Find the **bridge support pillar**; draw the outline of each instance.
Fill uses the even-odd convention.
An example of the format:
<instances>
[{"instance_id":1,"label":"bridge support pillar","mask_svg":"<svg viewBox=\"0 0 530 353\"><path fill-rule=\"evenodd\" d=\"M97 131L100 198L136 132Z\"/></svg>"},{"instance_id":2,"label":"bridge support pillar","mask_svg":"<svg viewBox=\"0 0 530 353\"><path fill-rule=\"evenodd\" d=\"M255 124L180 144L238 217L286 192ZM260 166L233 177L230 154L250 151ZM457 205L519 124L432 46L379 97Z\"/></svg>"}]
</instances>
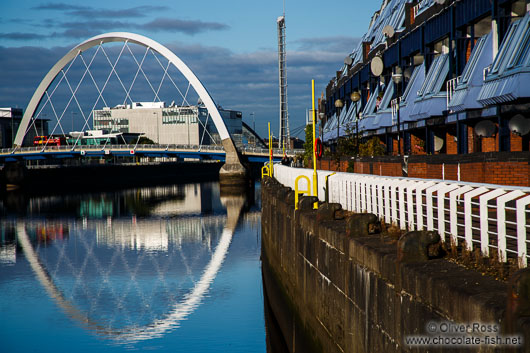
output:
<instances>
[{"instance_id":1,"label":"bridge support pillar","mask_svg":"<svg viewBox=\"0 0 530 353\"><path fill-rule=\"evenodd\" d=\"M248 170L242 163L238 152L231 138L221 140L226 154L226 159L224 164L219 173L219 177L221 188L225 189L234 188L239 190L243 187L246 187L248 183Z\"/></svg>"}]
</instances>

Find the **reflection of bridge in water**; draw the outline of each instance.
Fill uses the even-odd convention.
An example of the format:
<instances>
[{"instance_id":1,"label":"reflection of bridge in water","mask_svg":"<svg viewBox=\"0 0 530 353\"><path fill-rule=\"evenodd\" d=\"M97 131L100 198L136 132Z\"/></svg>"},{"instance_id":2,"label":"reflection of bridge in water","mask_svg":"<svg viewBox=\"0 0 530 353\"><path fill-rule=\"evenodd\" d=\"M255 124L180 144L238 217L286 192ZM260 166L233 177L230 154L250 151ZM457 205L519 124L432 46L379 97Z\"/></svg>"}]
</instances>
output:
<instances>
[{"instance_id":1,"label":"reflection of bridge in water","mask_svg":"<svg viewBox=\"0 0 530 353\"><path fill-rule=\"evenodd\" d=\"M191 216L155 219L131 218L85 219L68 225L70 232L68 240L40 244L31 238L38 223L19 220L16 224L17 239L36 276L49 295L67 315L85 327L103 336L125 343L155 338L179 326L200 304L220 269L226 256L245 201L245 197L221 197L221 201L226 209L226 215L214 215L203 217ZM191 247L199 252L195 262L186 260L185 247ZM193 277L193 266L198 265L204 268L196 281ZM176 286L183 276L179 271L186 272L188 287ZM54 262L49 260L50 252L58 255ZM184 266L176 266L177 256ZM104 252L99 257L96 250Z\"/></svg>"}]
</instances>

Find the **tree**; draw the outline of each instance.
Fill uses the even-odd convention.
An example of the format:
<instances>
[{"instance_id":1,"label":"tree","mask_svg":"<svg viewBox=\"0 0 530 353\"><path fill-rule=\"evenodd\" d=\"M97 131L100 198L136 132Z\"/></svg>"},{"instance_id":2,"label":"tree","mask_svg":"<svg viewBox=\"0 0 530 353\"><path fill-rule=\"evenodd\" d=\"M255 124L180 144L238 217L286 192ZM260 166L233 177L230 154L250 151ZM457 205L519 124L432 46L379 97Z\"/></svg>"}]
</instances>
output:
<instances>
[{"instance_id":1,"label":"tree","mask_svg":"<svg viewBox=\"0 0 530 353\"><path fill-rule=\"evenodd\" d=\"M143 136L138 140L138 144L155 144L155 142L148 138L144 136Z\"/></svg>"},{"instance_id":2,"label":"tree","mask_svg":"<svg viewBox=\"0 0 530 353\"><path fill-rule=\"evenodd\" d=\"M374 136L371 139L364 143L360 144L359 151L360 156L379 156L384 155L385 151L385 150L384 146L379 138Z\"/></svg>"},{"instance_id":3,"label":"tree","mask_svg":"<svg viewBox=\"0 0 530 353\"><path fill-rule=\"evenodd\" d=\"M305 141L303 147L304 145L304 164L305 166L309 166L309 161L313 160L312 159L314 146L313 145L313 128L312 124L307 124L305 128Z\"/></svg>"},{"instance_id":4,"label":"tree","mask_svg":"<svg viewBox=\"0 0 530 353\"><path fill-rule=\"evenodd\" d=\"M348 124L345 128L346 135L339 139L337 148L337 152L338 158L345 156L354 156L357 152L358 146L358 142L355 133L351 127Z\"/></svg>"}]
</instances>

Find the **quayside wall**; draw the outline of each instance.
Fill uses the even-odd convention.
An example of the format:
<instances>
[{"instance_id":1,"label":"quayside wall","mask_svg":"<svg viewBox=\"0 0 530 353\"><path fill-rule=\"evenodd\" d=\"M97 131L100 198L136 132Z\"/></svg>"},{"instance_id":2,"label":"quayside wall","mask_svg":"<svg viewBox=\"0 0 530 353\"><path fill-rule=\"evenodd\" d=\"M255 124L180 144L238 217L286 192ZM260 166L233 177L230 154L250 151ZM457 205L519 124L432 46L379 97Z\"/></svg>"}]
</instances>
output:
<instances>
[{"instance_id":1,"label":"quayside wall","mask_svg":"<svg viewBox=\"0 0 530 353\"><path fill-rule=\"evenodd\" d=\"M511 333L530 343L530 321L524 307L528 301L528 292L520 298L512 299L508 306L508 285L442 258L437 258L424 261L404 261L398 254L396 240L380 234L359 236L347 219L330 219L322 212L304 206L304 197L300 203L300 210L295 211L293 192L273 179L266 177L262 182L262 255L265 293L274 286L274 297L270 303L291 352L437 352L460 352L465 347L433 346L428 348L409 346L404 342L408 335L440 336L441 323L449 321L455 324L491 324L503 331L497 335ZM481 345L473 347L472 351L489 352L506 351L515 347ZM310 347L299 347L300 334L310 338ZM428 332L430 322L435 322L435 332ZM474 336L484 339L487 334L472 332ZM513 351L527 351L524 345ZM313 204L305 201L305 206Z\"/></svg>"}]
</instances>

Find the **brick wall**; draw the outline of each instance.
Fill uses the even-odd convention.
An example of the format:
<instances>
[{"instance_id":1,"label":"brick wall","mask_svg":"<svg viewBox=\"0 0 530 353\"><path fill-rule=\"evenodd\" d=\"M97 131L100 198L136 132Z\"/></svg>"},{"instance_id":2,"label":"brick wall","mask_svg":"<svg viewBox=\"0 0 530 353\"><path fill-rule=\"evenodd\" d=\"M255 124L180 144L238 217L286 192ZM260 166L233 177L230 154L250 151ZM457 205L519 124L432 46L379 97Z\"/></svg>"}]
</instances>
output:
<instances>
[{"instance_id":1,"label":"brick wall","mask_svg":"<svg viewBox=\"0 0 530 353\"><path fill-rule=\"evenodd\" d=\"M422 155L426 154L425 151L425 140L413 134L411 134L411 154L418 155Z\"/></svg>"},{"instance_id":2,"label":"brick wall","mask_svg":"<svg viewBox=\"0 0 530 353\"><path fill-rule=\"evenodd\" d=\"M482 152L494 152L498 150L498 134L497 133L495 137L487 137L489 138L483 137L479 139L481 140L479 140L481 144Z\"/></svg>"},{"instance_id":3,"label":"brick wall","mask_svg":"<svg viewBox=\"0 0 530 353\"><path fill-rule=\"evenodd\" d=\"M456 140L455 142L455 136L447 132L446 135L446 154L450 154L453 155L458 153L458 144Z\"/></svg>"},{"instance_id":4,"label":"brick wall","mask_svg":"<svg viewBox=\"0 0 530 353\"><path fill-rule=\"evenodd\" d=\"M398 142L397 137L393 137L392 141L393 147L392 152L393 150L392 155L397 156L398 154ZM401 154L403 154L403 147L404 149L403 143L401 143Z\"/></svg>"},{"instance_id":5,"label":"brick wall","mask_svg":"<svg viewBox=\"0 0 530 353\"><path fill-rule=\"evenodd\" d=\"M468 126L467 128L468 132L468 153L471 153L476 152L475 149L475 139L477 138L472 127Z\"/></svg>"},{"instance_id":6,"label":"brick wall","mask_svg":"<svg viewBox=\"0 0 530 353\"><path fill-rule=\"evenodd\" d=\"M469 182L522 186L530 186L530 152L492 152L488 153L477 153L462 155L411 155L408 159L408 177L435 179L458 180ZM403 176L402 168L403 162L402 156L379 156L377 157L364 157L353 159L345 159L341 161L341 171L347 171L348 165L353 164L354 173L390 176ZM337 165L334 161L322 160L317 163L318 169L337 171Z\"/></svg>"},{"instance_id":7,"label":"brick wall","mask_svg":"<svg viewBox=\"0 0 530 353\"><path fill-rule=\"evenodd\" d=\"M522 151L523 149L523 141L522 137L515 134L514 133L510 133L510 147L511 151Z\"/></svg>"}]
</instances>

